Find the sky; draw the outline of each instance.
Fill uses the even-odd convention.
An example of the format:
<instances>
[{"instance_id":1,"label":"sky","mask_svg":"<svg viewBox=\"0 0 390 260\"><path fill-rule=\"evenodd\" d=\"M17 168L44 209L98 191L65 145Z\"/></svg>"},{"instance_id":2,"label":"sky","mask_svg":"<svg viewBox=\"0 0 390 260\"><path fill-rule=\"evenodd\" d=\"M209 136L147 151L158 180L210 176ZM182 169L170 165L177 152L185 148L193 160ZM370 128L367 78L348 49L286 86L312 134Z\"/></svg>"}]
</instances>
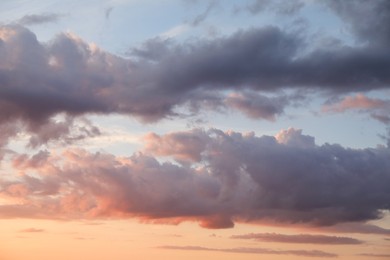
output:
<instances>
[{"instance_id":1,"label":"sky","mask_svg":"<svg viewBox=\"0 0 390 260\"><path fill-rule=\"evenodd\" d=\"M0 242L0 260L47 259L198 259L204 257L211 259L388 259L390 254L390 2L386 0L225 0L87 0L83 1L35 0L1 0L0 5Z\"/></svg>"}]
</instances>

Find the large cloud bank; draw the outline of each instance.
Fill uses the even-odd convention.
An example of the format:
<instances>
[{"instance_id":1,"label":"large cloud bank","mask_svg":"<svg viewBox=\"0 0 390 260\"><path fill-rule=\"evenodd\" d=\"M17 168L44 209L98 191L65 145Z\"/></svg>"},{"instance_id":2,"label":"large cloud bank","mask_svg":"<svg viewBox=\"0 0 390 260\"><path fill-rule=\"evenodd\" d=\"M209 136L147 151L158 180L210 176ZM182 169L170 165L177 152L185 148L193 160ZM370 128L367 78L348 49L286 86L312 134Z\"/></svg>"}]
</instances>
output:
<instances>
[{"instance_id":1,"label":"large cloud bank","mask_svg":"<svg viewBox=\"0 0 390 260\"><path fill-rule=\"evenodd\" d=\"M201 109L220 110L235 109L252 118L274 121L285 112L286 107L296 105L311 93L338 96L337 100L324 106L324 111L338 113L353 110L364 112L386 124L390 122L388 115L389 100L365 97L366 92L388 88L390 84L390 1L345 1L329 0L323 5L341 18L348 27L351 39L357 41L352 46L337 39L325 47L311 46L305 31L298 33L271 26L240 30L228 35L179 43L169 39L154 38L129 51L127 58L109 53L71 33L62 33L45 43L40 42L32 31L20 25L0 25L0 158L7 156L12 162L8 167L19 174L4 174L0 180L0 193L5 202L0 207L0 217L75 218L138 218L144 221L178 223L185 220L198 221L202 227L215 228L232 227L235 222L270 222L327 225L353 221L365 221L380 218L383 210L390 210L390 159L389 145L370 149L349 149L336 144L315 145L314 138L292 128L282 131L276 137L198 129L161 135L151 133L145 136L143 150L128 157L119 157L105 153L92 153L87 150L64 148L63 154L35 149L52 141L59 141L66 145L75 141L100 135L101 131L85 117L91 114L107 115L120 114L135 117L144 122L156 122L161 119L182 116L189 111L195 114ZM19 154L9 149L8 142L22 133L29 135L28 145L36 154ZM297 0L286 10L263 6L257 0L247 10L255 15L263 8L272 8L281 13L298 12L304 3ZM49 22L60 17L49 15L45 17L30 16L19 22L26 25ZM367 22L360 22L363 15Z\"/></svg>"},{"instance_id":2,"label":"large cloud bank","mask_svg":"<svg viewBox=\"0 0 390 260\"><path fill-rule=\"evenodd\" d=\"M20 171L20 178L3 180L1 194L14 204L0 206L0 213L2 217L97 218L115 217L122 218L134 217L147 221L178 223L185 220L199 221L201 226L209 228L221 228L232 227L235 221L254 222L304 223L314 225L327 225L345 222L370 220L380 218L382 210L390 210L390 174L389 148L356 150L344 148L339 145L315 145L313 137L302 135L300 130L291 129L280 132L276 137L270 136L257 137L251 134L215 130L204 131L199 129L186 132L178 132L160 136L152 133L145 137L146 145L144 151L127 158L120 158L108 154L92 153L82 150L67 150L60 156L43 151L33 156L21 155L14 157L13 166ZM154 156L165 156L176 160L179 164L168 162L160 163ZM198 145L192 146L195 141Z\"/></svg>"}]
</instances>

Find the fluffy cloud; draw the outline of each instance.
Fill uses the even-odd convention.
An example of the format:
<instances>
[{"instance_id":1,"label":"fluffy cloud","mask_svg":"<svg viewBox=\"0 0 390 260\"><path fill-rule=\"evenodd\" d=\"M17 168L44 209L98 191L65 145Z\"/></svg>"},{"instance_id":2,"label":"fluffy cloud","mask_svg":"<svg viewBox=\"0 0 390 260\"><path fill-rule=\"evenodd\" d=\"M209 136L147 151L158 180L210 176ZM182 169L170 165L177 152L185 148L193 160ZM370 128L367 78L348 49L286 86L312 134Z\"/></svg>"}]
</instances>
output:
<instances>
[{"instance_id":1,"label":"fluffy cloud","mask_svg":"<svg viewBox=\"0 0 390 260\"><path fill-rule=\"evenodd\" d=\"M352 46L340 44L326 49L306 49L305 33L289 33L277 27L253 28L210 39L200 39L181 43L159 38L149 40L139 47L130 51L128 59L108 53L70 33L60 34L47 43L40 43L33 32L19 25L0 26L0 158L9 152L13 159L12 167L20 173L12 178L1 177L0 193L10 203L0 206L1 217L74 218L134 217L147 221L162 221L176 223L186 220L197 221L204 227L213 228L232 227L236 221L260 222L267 221L324 225L353 221L363 221L380 218L382 210L390 209L390 178L389 147L357 150L329 144L316 145L313 137L303 135L301 131L292 128L273 136L256 137L253 133L245 134L216 130L195 130L162 135L150 134L145 137L146 146L141 152L127 158L81 150L65 150L63 155L42 151L32 155L11 153L6 149L10 139L24 133L28 134L30 148L36 148L51 141L59 141L65 144L97 135L101 132L82 116L89 114L126 114L150 122L180 115L180 108L189 107L193 114L204 108L217 110L228 107L236 109L253 118L275 120L296 98L283 95L292 91L344 94L386 88L390 83L390 54L385 33L388 29L389 8L386 1L364 2L354 0L350 6L341 1L326 1L333 11L349 24L354 37L361 40L369 36L370 40ZM329 109L338 112L349 109L386 110L385 101L369 99L359 95ZM377 17L381 24L380 31L369 27L377 22L358 23L362 13L371 20ZM378 118L385 122L387 113L373 113ZM44 22L52 18L35 17L32 22ZM169 157L168 162L161 162L161 157ZM301 4L293 5L299 10Z\"/></svg>"},{"instance_id":2,"label":"fluffy cloud","mask_svg":"<svg viewBox=\"0 0 390 260\"><path fill-rule=\"evenodd\" d=\"M165 39L155 38L130 51L130 58L124 58L108 53L70 33L60 34L47 43L39 42L34 33L21 26L16 25L0 26L0 125L23 124L23 131L30 133L41 133L40 126L48 124L53 129L52 118L62 113L72 118L91 113L103 114L118 113L133 116L148 122L178 115L181 107L189 105L193 113L205 106L209 109L216 109L226 106L239 110L250 117L272 120L283 113L285 107L291 104L292 98L279 93L284 89L305 90L310 89L322 92L345 93L385 88L390 84L390 59L386 37L382 37L388 29L389 9L386 1L376 1L360 5L361 1L355 0L349 6L341 1L328 1L328 6L351 26L352 33L358 39L366 38L371 40L355 47L341 44L326 49L315 48L308 51L304 33L290 33L277 27L266 27L241 30L229 35L206 40L202 39L178 43ZM59 16L52 14L26 17L19 23L30 24L55 20ZM382 26L370 27L377 22L357 23L362 13L371 20L377 21ZM292 7L300 9L302 1L294 1ZM375 114L377 119L386 120L382 114ZM274 97L267 96L271 91Z\"/></svg>"},{"instance_id":3,"label":"fluffy cloud","mask_svg":"<svg viewBox=\"0 0 390 260\"><path fill-rule=\"evenodd\" d=\"M181 44L156 38L148 41L143 45L131 51L132 57L127 59L113 55L83 41L79 38L69 33L59 35L47 44L40 43L32 32L21 26L2 26L0 34L0 57L1 109L12 112L0 117L0 121L15 117L27 119L30 124L42 121L58 113L64 112L70 115L78 115L88 113L121 113L136 116L145 121L153 121L169 116L175 115L175 108L190 102L200 102L213 93L223 99L225 91L233 91L244 97L244 101L237 105L237 97L232 104L245 112L249 102L265 102L260 108L273 107L276 114L281 113L284 99L265 100L260 94L250 101L249 96L241 92L249 89L257 91L272 91L289 88L311 88L339 92L350 92L382 88L388 85L390 81L388 69L390 62L387 48L369 44L357 47L347 46L336 46L327 50L320 49L304 54L305 42L304 35L292 34L275 27L255 28L236 32L231 35L208 40L198 40ZM370 15L374 16L377 9L372 6ZM261 118L261 114L246 113ZM382 13L388 13L388 9L382 9ZM383 23L381 28L386 27L387 23ZM265 118L273 117L267 113Z\"/></svg>"},{"instance_id":4,"label":"fluffy cloud","mask_svg":"<svg viewBox=\"0 0 390 260\"><path fill-rule=\"evenodd\" d=\"M208 131L198 130L161 135L151 134L147 136L146 154L138 153L126 158L100 153L90 153L83 150L67 150L61 156L42 152L34 156L20 155L15 157L13 166L20 171L20 178L5 179L1 180L1 196L14 203L0 207L1 217L25 216L51 218L103 218L107 217L138 218L144 221L176 223L187 220L199 222L201 226L208 228L221 228L232 227L235 221L248 222L269 221L287 223L304 223L313 225L327 225L355 221L364 221L381 218L381 210L389 209L390 164L388 160L390 153L389 148L363 149L349 149L336 145L316 145L312 137L302 135L299 130L289 129L278 134L276 138L272 136L256 137L253 133L244 134L213 129ZM169 162L160 163L151 155L168 156L185 163L180 166ZM196 141L198 145L191 149L186 148Z\"/></svg>"}]
</instances>

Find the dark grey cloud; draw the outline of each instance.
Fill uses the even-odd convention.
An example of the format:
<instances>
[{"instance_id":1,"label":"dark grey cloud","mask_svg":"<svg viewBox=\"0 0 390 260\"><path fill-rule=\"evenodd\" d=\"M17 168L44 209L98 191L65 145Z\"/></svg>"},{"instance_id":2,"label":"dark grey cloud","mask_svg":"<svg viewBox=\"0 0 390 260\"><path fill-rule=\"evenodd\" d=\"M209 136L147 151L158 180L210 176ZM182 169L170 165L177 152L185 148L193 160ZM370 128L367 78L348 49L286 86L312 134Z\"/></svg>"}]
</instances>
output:
<instances>
[{"instance_id":1,"label":"dark grey cloud","mask_svg":"<svg viewBox=\"0 0 390 260\"><path fill-rule=\"evenodd\" d=\"M64 121L58 121L51 119L46 122L42 125L29 129L31 136L27 145L34 148L41 146L50 142L56 142L65 145L73 143L82 140L100 135L101 133L100 129L92 124L88 119L82 118L76 122L74 118L70 117L65 117Z\"/></svg>"},{"instance_id":2,"label":"dark grey cloud","mask_svg":"<svg viewBox=\"0 0 390 260\"><path fill-rule=\"evenodd\" d=\"M237 239L246 239L258 241L263 242L268 242L291 243L316 244L346 245L361 244L364 242L357 239L346 237L333 236L321 235L301 234L295 235L290 235L271 233L249 233L251 234L239 235L234 235L230 238Z\"/></svg>"},{"instance_id":3,"label":"dark grey cloud","mask_svg":"<svg viewBox=\"0 0 390 260\"><path fill-rule=\"evenodd\" d=\"M390 42L390 2L386 0L376 0L372 1L356 0L347 1L339 0L327 0L326 2L332 9L338 15L348 24L352 32L360 41L368 43L372 45L379 46L387 49ZM362 17L364 17L364 21L362 21Z\"/></svg>"},{"instance_id":4,"label":"dark grey cloud","mask_svg":"<svg viewBox=\"0 0 390 260\"><path fill-rule=\"evenodd\" d=\"M16 170L26 173L15 179L2 179L0 183L0 194L10 200L23 198L24 204L0 206L0 217L78 218L137 218L147 222L158 222L179 223L183 221L197 221L204 228L224 228L233 227L235 222L268 222L325 226L349 222L362 222L381 218L383 210L390 210L390 174L389 149L382 147L367 149L352 149L330 144L316 145L313 137L303 135L300 130L290 129L279 133L276 137L268 136L257 137L252 133L223 132L215 129L205 131L197 129L192 131L173 133L161 136L151 134L145 137L146 149L127 158L101 153L95 153L74 149L66 151L61 155L49 154L44 151L33 156L15 154L12 165ZM385 232L389 231L371 226L349 228L355 232ZM161 155L179 161L180 165L168 162L161 163L157 160Z\"/></svg>"},{"instance_id":5,"label":"dark grey cloud","mask_svg":"<svg viewBox=\"0 0 390 260\"><path fill-rule=\"evenodd\" d=\"M242 93L233 93L228 96L225 101L227 106L240 111L246 115L250 118L259 119L266 119L272 121L276 120L276 116L283 114L285 108L290 102L288 98L286 97L279 96L275 98L262 95L258 94L254 92L244 92Z\"/></svg>"},{"instance_id":6,"label":"dark grey cloud","mask_svg":"<svg viewBox=\"0 0 390 260\"><path fill-rule=\"evenodd\" d=\"M212 251L216 252L235 253L255 254L266 255L292 255L306 257L327 257L325 258L337 257L336 254L326 252L318 250L276 250L264 248L248 248L244 247L232 248L213 248L197 246L160 246L159 248L165 249L176 250L204 251Z\"/></svg>"},{"instance_id":7,"label":"dark grey cloud","mask_svg":"<svg viewBox=\"0 0 390 260\"><path fill-rule=\"evenodd\" d=\"M309 89L320 91L341 92L351 92L378 89L387 87L390 81L388 68L390 63L390 57L387 50L370 46L360 47L341 46L324 49L317 49L305 55L302 54L305 42L298 34L290 34L275 27L268 27L259 29L250 29L246 31L240 31L230 36L204 41L182 45L171 43L153 43L164 51L156 55L156 51L150 43L140 48L144 56L156 57L152 62L141 61L138 63L139 75L148 70L151 81L166 92L174 95L197 91L218 90L236 90L251 89L261 91L273 91L286 88Z\"/></svg>"},{"instance_id":8,"label":"dark grey cloud","mask_svg":"<svg viewBox=\"0 0 390 260\"><path fill-rule=\"evenodd\" d=\"M1 41L0 50L2 68L0 72L2 106L13 113L2 116L29 118L31 123L41 121L61 112L76 115L88 113L120 113L133 115L145 121L155 121L165 117L175 116L175 109L189 102L202 102L203 98L213 92L223 98L223 91L239 92L250 89L257 91L273 91L289 88L337 92L350 92L376 89L387 87L390 81L389 73L390 55L386 49L371 46L355 47L340 46L324 50L318 49L303 56L304 37L284 31L276 27L254 28L211 40L202 40L181 44L155 39L130 52L134 57L126 59L110 54L88 44L73 35L61 34L48 44L40 44L33 33L22 27L8 27L1 29L12 33Z\"/></svg>"},{"instance_id":9,"label":"dark grey cloud","mask_svg":"<svg viewBox=\"0 0 390 260\"><path fill-rule=\"evenodd\" d=\"M37 25L41 24L50 23L56 22L64 16L62 14L50 13L45 13L43 14L36 14L26 15L19 19L17 22L19 24L27 26L30 25Z\"/></svg>"}]
</instances>

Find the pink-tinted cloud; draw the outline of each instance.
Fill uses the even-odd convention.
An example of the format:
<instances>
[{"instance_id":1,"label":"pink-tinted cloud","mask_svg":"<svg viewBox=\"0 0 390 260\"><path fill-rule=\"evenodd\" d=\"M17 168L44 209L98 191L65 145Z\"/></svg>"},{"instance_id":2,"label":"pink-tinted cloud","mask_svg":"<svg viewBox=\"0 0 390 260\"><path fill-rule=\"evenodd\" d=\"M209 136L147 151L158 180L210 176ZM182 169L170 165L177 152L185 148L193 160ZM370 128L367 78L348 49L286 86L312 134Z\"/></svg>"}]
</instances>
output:
<instances>
[{"instance_id":1,"label":"pink-tinted cloud","mask_svg":"<svg viewBox=\"0 0 390 260\"><path fill-rule=\"evenodd\" d=\"M230 238L237 239L248 239L257 241L262 242L268 242L291 243L316 244L326 244L339 245L358 244L362 244L363 242L359 240L353 238L347 237L331 236L321 235L301 234L295 235L290 235L271 233L249 233L251 234L239 235L235 235Z\"/></svg>"},{"instance_id":2,"label":"pink-tinted cloud","mask_svg":"<svg viewBox=\"0 0 390 260\"><path fill-rule=\"evenodd\" d=\"M289 146L306 148L315 147L315 141L314 137L305 135L302 135L302 130L300 129L289 128L286 130L282 130L274 136L278 142L279 143L284 144Z\"/></svg>"},{"instance_id":3,"label":"pink-tinted cloud","mask_svg":"<svg viewBox=\"0 0 390 260\"><path fill-rule=\"evenodd\" d=\"M45 232L45 231L44 229L32 228L28 228L26 229L20 230L20 232L31 233L38 233Z\"/></svg>"},{"instance_id":4,"label":"pink-tinted cloud","mask_svg":"<svg viewBox=\"0 0 390 260\"><path fill-rule=\"evenodd\" d=\"M355 109L374 109L383 108L389 105L389 103L383 100L370 98L362 94L358 94L354 96L348 96L346 97L338 103L323 107L325 111L334 112L344 112L348 110Z\"/></svg>"},{"instance_id":5,"label":"pink-tinted cloud","mask_svg":"<svg viewBox=\"0 0 390 260\"><path fill-rule=\"evenodd\" d=\"M349 110L353 110L358 111L363 113L367 113L373 118L386 124L390 124L390 118L388 112L390 109L390 101L388 100L378 99L374 98L370 98L362 94L358 94L354 96L348 96L336 103L331 104L323 106L323 111L326 112L341 113L345 112Z\"/></svg>"},{"instance_id":6,"label":"pink-tinted cloud","mask_svg":"<svg viewBox=\"0 0 390 260\"><path fill-rule=\"evenodd\" d=\"M313 225L329 225L346 222L365 221L382 217L382 210L389 210L390 192L390 174L389 149L384 147L372 149L348 149L338 145L316 145L312 137L303 135L300 130L290 129L280 133L277 137L269 136L256 137L253 133L245 134L212 129L173 133L160 136L153 134L147 144L147 153L136 153L130 157L117 157L110 154L92 153L79 149L65 150L62 155L50 154L44 151L31 156L25 155L15 155L14 166L20 173L20 177L0 180L0 196L16 203L0 207L0 217L38 217L71 219L76 218L136 218L149 222L178 224L183 221L197 221L202 226L208 228L231 228L235 222L255 222L304 223ZM179 161L189 157L185 164L179 165L168 162L161 163L154 156L170 156ZM181 149L194 140L201 143L195 150ZM168 147L171 141L174 149ZM156 146L150 143L156 141ZM163 144L160 149L157 144Z\"/></svg>"},{"instance_id":7,"label":"pink-tinted cloud","mask_svg":"<svg viewBox=\"0 0 390 260\"><path fill-rule=\"evenodd\" d=\"M178 161L187 162L199 162L201 159L201 154L206 148L207 143L210 138L204 131L197 129L187 132L177 132L172 134L168 134L162 137L152 133L147 134L144 138L146 152L150 152L158 156L171 156Z\"/></svg>"}]
</instances>

